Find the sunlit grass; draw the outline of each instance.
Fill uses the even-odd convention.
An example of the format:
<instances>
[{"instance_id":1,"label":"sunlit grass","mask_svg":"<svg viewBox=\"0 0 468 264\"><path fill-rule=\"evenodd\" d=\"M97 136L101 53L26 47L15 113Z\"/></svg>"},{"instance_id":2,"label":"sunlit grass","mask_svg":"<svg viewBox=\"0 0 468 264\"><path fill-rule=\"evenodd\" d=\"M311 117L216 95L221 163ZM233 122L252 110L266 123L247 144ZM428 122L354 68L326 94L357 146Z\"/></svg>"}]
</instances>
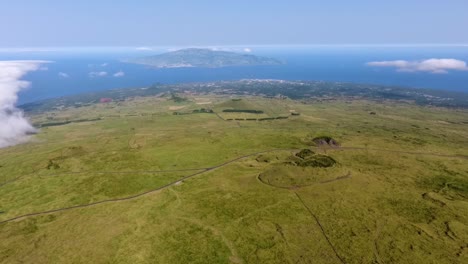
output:
<instances>
[{"instance_id":1,"label":"sunlit grass","mask_svg":"<svg viewBox=\"0 0 468 264\"><path fill-rule=\"evenodd\" d=\"M210 102L214 106L233 99L207 95L181 103L150 97L39 114L30 118L36 123L49 122L47 116L53 116L54 120L97 118L102 120L42 128L32 141L26 144L0 150L0 212L0 221L25 214L133 196L175 182L198 171L170 171L175 170L210 168L241 156L272 149L286 149L251 156L193 177L156 192L133 199L38 216L28 217L0 224L0 262L52 263L57 262L96 263L341 263L337 255L349 263L463 263L467 261L468 221L468 162L463 158L404 153L409 151L448 155L468 155L468 128L466 111L430 108L404 104L379 103L363 101L305 104L291 100L242 98L250 105L261 108L269 115L294 110L302 114L285 120L225 122L213 114L173 115L172 106L184 106L184 111L208 106L195 102ZM310 147L307 137L330 135L344 147L356 147L360 149L313 149L319 153L333 157L338 164L330 168L306 168L282 164L299 149ZM258 179L263 172L275 183L268 186ZM316 216L324 231L317 224L307 208ZM350 177L333 180L349 173Z\"/></svg>"}]
</instances>

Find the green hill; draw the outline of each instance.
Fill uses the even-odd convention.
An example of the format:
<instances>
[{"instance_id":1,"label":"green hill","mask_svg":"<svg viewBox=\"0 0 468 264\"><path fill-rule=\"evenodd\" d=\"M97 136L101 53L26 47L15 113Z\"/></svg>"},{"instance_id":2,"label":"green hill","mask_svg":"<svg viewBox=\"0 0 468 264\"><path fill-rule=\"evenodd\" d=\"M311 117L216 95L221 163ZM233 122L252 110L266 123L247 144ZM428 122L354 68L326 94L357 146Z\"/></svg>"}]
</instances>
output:
<instances>
[{"instance_id":1,"label":"green hill","mask_svg":"<svg viewBox=\"0 0 468 264\"><path fill-rule=\"evenodd\" d=\"M279 65L283 63L278 60L271 58L255 56L256 55L245 54L223 51L216 51L208 49L190 48L166 53L158 55L140 58L125 60L125 62L148 65L159 68L173 68L194 67L217 68L231 66L247 66L270 65Z\"/></svg>"}]
</instances>

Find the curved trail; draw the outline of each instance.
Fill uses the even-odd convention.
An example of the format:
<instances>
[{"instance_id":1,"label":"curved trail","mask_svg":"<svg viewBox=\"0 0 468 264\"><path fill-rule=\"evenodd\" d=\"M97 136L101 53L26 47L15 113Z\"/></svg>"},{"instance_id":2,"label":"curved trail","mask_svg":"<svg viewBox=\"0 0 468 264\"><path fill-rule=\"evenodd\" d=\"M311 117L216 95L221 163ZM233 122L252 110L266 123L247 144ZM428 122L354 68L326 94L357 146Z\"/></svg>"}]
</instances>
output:
<instances>
[{"instance_id":1,"label":"curved trail","mask_svg":"<svg viewBox=\"0 0 468 264\"><path fill-rule=\"evenodd\" d=\"M279 151L296 151L299 149L273 149L271 150L263 151L245 155L236 158L223 163L192 174L185 176L181 178L176 181L171 182L167 184L154 189L149 190L141 193L126 197L104 200L87 204L73 206L61 208L39 212L26 214L7 219L0 222L1 224L29 217L42 215L59 212L75 209L82 208L90 207L101 204L116 202L132 200L142 196L162 190L172 186L176 185L177 183L196 176L219 168L249 157L265 153Z\"/></svg>"},{"instance_id":2,"label":"curved trail","mask_svg":"<svg viewBox=\"0 0 468 264\"><path fill-rule=\"evenodd\" d=\"M88 171L66 172L62 173L48 174L38 175L41 177L54 177L71 175L90 174L109 175L116 174L120 175L131 174L133 175L138 174L149 174L177 172L198 171L209 169L210 168L190 168L188 169L183 169L161 170L146 170L136 171L138 170L132 171L96 171L98 172ZM32 173L30 174L23 175L13 179L0 183L0 187L19 180L27 176L35 175Z\"/></svg>"},{"instance_id":3,"label":"curved trail","mask_svg":"<svg viewBox=\"0 0 468 264\"><path fill-rule=\"evenodd\" d=\"M451 158L455 158L468 159L468 155L460 155L462 154L455 155L435 153L423 152L419 152L399 150L377 149L370 148L356 147L343 147L311 147L317 150L365 150L395 153L415 155L421 155L441 157ZM56 174L45 174L40 176L46 177L50 176L73 175L89 173L98 174L129 174L140 173L144 174L148 173L155 173L176 172L209 170L212 167L207 167L203 168L197 168L166 170L153 170L131 171L100 171L96 172L88 171L68 172ZM0 183L0 187L5 185L16 181L28 175L25 175Z\"/></svg>"},{"instance_id":4,"label":"curved trail","mask_svg":"<svg viewBox=\"0 0 468 264\"><path fill-rule=\"evenodd\" d=\"M293 148L289 149L274 149L247 154L225 162L216 166L198 169L172 170L173 171L180 171L201 170L186 176L162 186L141 193L126 197L109 199L91 203L61 208L39 212L26 214L0 221L1 224L29 217L42 215L76 209L89 207L101 204L124 201L135 199L139 197L165 189L174 185L181 181L188 179L233 163L242 159L265 153L279 151L297 151L300 149ZM365 150L389 152L416 155L428 155L442 157L468 159L468 156L462 155L449 155L433 153L417 152L393 150L375 149L356 147L336 147L334 148L322 148L326 150ZM22 177L18 177L5 183L0 183L0 188L4 185L16 181ZM93 172L96 173L135 173L131 171L126 172ZM152 173L161 172L171 172L171 170L164 171L152 171ZM84 173L82 172L76 172L75 174ZM320 149L318 146L316 149ZM148 174L151 171L147 171ZM68 174L74 174L73 172Z\"/></svg>"},{"instance_id":5,"label":"curved trail","mask_svg":"<svg viewBox=\"0 0 468 264\"><path fill-rule=\"evenodd\" d=\"M90 174L107 175L131 175L135 176L139 174L149 174L166 173L177 172L200 171L204 171L210 168L194 168L192 169L184 169L162 170L153 170L131 171L102 171L94 172L90 171L68 172L54 174L50 174L38 175L41 177L54 177L74 175ZM4 182L0 183L0 188L6 185L17 181L28 176L35 175L33 174L26 174L28 175L23 175Z\"/></svg>"},{"instance_id":6,"label":"curved trail","mask_svg":"<svg viewBox=\"0 0 468 264\"><path fill-rule=\"evenodd\" d=\"M352 175L350 171L348 173L342 176L339 176L335 178L328 180L318 182L307 184L302 185L286 186L279 186L269 183L271 182L266 182L260 178L260 173L257 177L258 180L262 183L269 186L276 188L284 189L289 190L293 190L305 187L307 187L319 184L324 184L337 181L346 179L351 178Z\"/></svg>"}]
</instances>

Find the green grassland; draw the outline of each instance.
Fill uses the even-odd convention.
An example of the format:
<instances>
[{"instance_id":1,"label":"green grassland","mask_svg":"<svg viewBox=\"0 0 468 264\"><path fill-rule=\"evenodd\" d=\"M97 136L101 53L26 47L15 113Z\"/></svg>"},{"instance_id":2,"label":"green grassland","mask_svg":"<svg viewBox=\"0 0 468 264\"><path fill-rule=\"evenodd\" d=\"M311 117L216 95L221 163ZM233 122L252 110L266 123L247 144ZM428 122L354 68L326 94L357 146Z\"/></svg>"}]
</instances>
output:
<instances>
[{"instance_id":1,"label":"green grassland","mask_svg":"<svg viewBox=\"0 0 468 264\"><path fill-rule=\"evenodd\" d=\"M213 105L213 109L223 120L234 120L253 121L262 120L284 116L289 116L290 114L287 103L281 102L280 100L254 97L250 96L242 98L232 98L231 100L227 100L218 104Z\"/></svg>"},{"instance_id":2,"label":"green grassland","mask_svg":"<svg viewBox=\"0 0 468 264\"><path fill-rule=\"evenodd\" d=\"M0 263L468 263L468 111L385 101L345 100L313 102L245 96L179 94L184 100L174 100L167 96L134 97L115 102L37 112L29 117L41 129L28 143L0 150ZM303 165L296 154L302 149L312 149L316 158L330 157L337 162L327 167ZM247 118L251 115L288 116L288 119L257 121L226 121L227 118ZM328 135L340 143L340 147L315 144L312 138ZM227 113L222 109L261 110L263 114ZM213 113L193 112L201 108L212 109Z\"/></svg>"}]
</instances>

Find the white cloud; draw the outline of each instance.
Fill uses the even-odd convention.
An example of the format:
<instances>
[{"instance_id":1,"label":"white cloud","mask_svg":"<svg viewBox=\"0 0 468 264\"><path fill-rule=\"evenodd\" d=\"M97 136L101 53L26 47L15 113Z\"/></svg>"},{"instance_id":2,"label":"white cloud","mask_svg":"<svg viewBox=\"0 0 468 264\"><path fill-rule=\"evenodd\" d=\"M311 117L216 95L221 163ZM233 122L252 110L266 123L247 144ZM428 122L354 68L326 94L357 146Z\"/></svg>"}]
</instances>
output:
<instances>
[{"instance_id":1,"label":"white cloud","mask_svg":"<svg viewBox=\"0 0 468 264\"><path fill-rule=\"evenodd\" d=\"M396 69L401 72L419 72L442 73L447 73L451 70L458 71L468 71L468 67L466 62L460 60L452 59L436 59L432 58L434 59L430 59L419 61L408 61L404 60L384 61L379 61L371 62L367 63L368 66L379 67L391 67Z\"/></svg>"},{"instance_id":2,"label":"white cloud","mask_svg":"<svg viewBox=\"0 0 468 264\"><path fill-rule=\"evenodd\" d=\"M252 51L252 49L250 48L232 47L211 47L207 48L210 49L213 51L219 51L234 52L238 52L243 53L241 52L247 53L251 53Z\"/></svg>"},{"instance_id":3,"label":"white cloud","mask_svg":"<svg viewBox=\"0 0 468 264\"><path fill-rule=\"evenodd\" d=\"M153 49L149 47L137 47L136 50L141 51L152 51Z\"/></svg>"},{"instance_id":4,"label":"white cloud","mask_svg":"<svg viewBox=\"0 0 468 264\"><path fill-rule=\"evenodd\" d=\"M116 72L116 73L112 75L115 77L121 77L125 76L125 73L122 71L118 71L120 72Z\"/></svg>"},{"instance_id":5,"label":"white cloud","mask_svg":"<svg viewBox=\"0 0 468 264\"><path fill-rule=\"evenodd\" d=\"M99 66L104 67L108 66L108 63L103 63Z\"/></svg>"},{"instance_id":6,"label":"white cloud","mask_svg":"<svg viewBox=\"0 0 468 264\"><path fill-rule=\"evenodd\" d=\"M28 87L30 83L26 81L20 80L20 78L30 71L35 71L40 70L41 64L50 63L46 61L0 61L0 143L0 148L15 145L27 141L29 138L28 134L34 133L36 131L24 116L23 112L16 108L16 104L19 91Z\"/></svg>"},{"instance_id":7,"label":"white cloud","mask_svg":"<svg viewBox=\"0 0 468 264\"><path fill-rule=\"evenodd\" d=\"M253 50L251 48L245 47L246 48L238 47L234 47L216 46L194 46L190 47L176 47L168 48L167 51L170 52L176 51L189 48L208 49L212 51L221 51L230 52L247 53L251 53Z\"/></svg>"},{"instance_id":8,"label":"white cloud","mask_svg":"<svg viewBox=\"0 0 468 264\"><path fill-rule=\"evenodd\" d=\"M63 72L59 72L58 75L60 78L69 78L70 77L69 74Z\"/></svg>"},{"instance_id":9,"label":"white cloud","mask_svg":"<svg viewBox=\"0 0 468 264\"><path fill-rule=\"evenodd\" d=\"M90 75L88 76L93 78L96 77L104 77L108 75L108 73L104 71L99 71L101 72L91 72L87 75Z\"/></svg>"},{"instance_id":10,"label":"white cloud","mask_svg":"<svg viewBox=\"0 0 468 264\"><path fill-rule=\"evenodd\" d=\"M210 47L212 48L208 48L211 49L213 51L220 51L233 52L240 51L239 49L227 47Z\"/></svg>"}]
</instances>

